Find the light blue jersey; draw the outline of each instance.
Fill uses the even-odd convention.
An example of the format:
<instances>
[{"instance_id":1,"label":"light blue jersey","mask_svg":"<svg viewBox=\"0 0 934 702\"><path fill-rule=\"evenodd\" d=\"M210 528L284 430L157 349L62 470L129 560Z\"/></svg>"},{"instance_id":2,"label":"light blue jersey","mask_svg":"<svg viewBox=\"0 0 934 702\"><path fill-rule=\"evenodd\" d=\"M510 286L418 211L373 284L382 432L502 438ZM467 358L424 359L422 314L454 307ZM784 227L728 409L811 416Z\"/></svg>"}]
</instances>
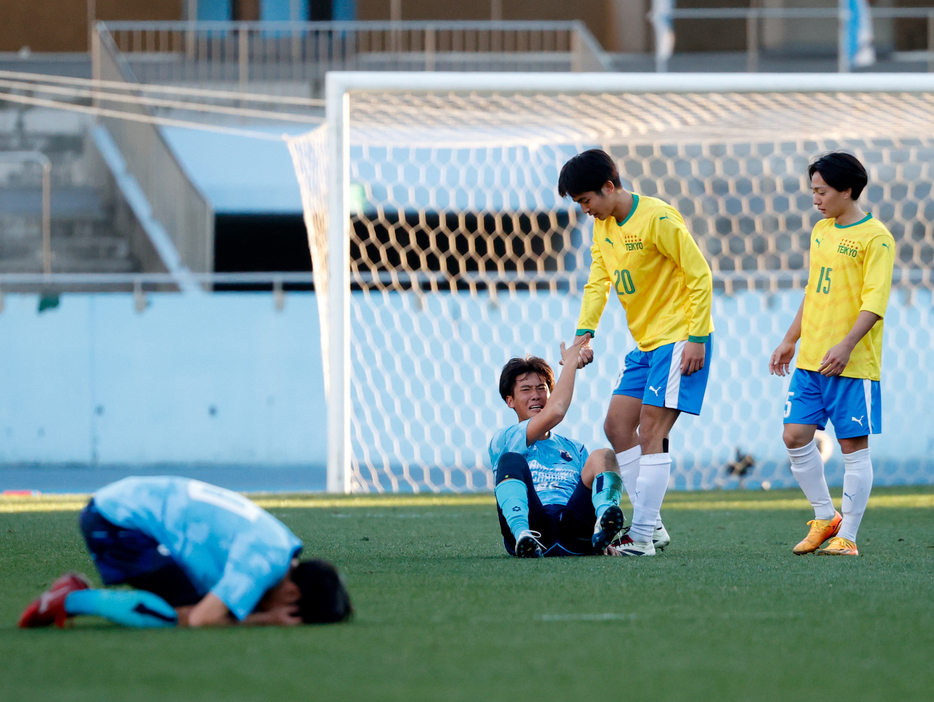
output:
<instances>
[{"instance_id":1,"label":"light blue jersey","mask_svg":"<svg viewBox=\"0 0 934 702\"><path fill-rule=\"evenodd\" d=\"M532 474L535 490L543 504L567 504L579 480L588 455L587 449L582 444L551 432L547 438L538 440L530 446L526 446L528 420L499 430L491 441L489 449L491 464L494 471L502 455L508 452L520 453L527 461Z\"/></svg>"},{"instance_id":2,"label":"light blue jersey","mask_svg":"<svg viewBox=\"0 0 934 702\"><path fill-rule=\"evenodd\" d=\"M280 582L288 573L291 560L302 547L301 541L281 522L249 500L236 493L198 481L176 477L130 477L108 485L94 494L94 502L99 512L116 526L138 530L150 536L160 544L185 572L201 595L212 593L222 601L237 619L242 620L253 611L266 591Z\"/></svg>"}]
</instances>

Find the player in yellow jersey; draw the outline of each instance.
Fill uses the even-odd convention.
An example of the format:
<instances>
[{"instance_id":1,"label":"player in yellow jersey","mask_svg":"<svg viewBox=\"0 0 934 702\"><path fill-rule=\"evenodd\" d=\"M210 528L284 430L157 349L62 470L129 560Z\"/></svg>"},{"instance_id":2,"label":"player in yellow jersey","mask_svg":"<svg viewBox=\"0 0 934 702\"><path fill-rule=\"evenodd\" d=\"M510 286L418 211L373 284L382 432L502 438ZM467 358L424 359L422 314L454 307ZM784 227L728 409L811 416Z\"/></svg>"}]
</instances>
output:
<instances>
[{"instance_id":1,"label":"player in yellow jersey","mask_svg":"<svg viewBox=\"0 0 934 702\"><path fill-rule=\"evenodd\" d=\"M860 207L857 201L868 180L864 166L851 154L836 152L819 157L808 169L815 205L825 219L816 224L811 235L809 276L805 296L790 328L769 361L771 374L786 376L799 338L802 344L785 402L783 439L791 460L792 472L816 512L807 536L792 549L795 554L858 555L856 535L869 498L873 475L867 436L881 433L880 370L884 316L890 292L896 245L888 229ZM824 428L828 419L833 423L845 462L841 516L833 507L824 474L824 465L814 440L815 430Z\"/></svg>"},{"instance_id":2,"label":"player in yellow jersey","mask_svg":"<svg viewBox=\"0 0 934 702\"><path fill-rule=\"evenodd\" d=\"M624 190L613 158L596 148L577 155L562 166L558 186L561 197L570 195L585 213L595 217L590 275L584 293L577 333L588 347L612 289L626 310L627 322L638 348L627 355L610 403L604 428L616 454L623 482L634 508L629 533L616 545L619 555L651 555L668 544L669 536L658 514L669 482L671 461L668 451L668 435L680 413L700 414L707 383L713 326L711 318L712 280L710 269L677 210L661 200Z\"/></svg>"}]
</instances>

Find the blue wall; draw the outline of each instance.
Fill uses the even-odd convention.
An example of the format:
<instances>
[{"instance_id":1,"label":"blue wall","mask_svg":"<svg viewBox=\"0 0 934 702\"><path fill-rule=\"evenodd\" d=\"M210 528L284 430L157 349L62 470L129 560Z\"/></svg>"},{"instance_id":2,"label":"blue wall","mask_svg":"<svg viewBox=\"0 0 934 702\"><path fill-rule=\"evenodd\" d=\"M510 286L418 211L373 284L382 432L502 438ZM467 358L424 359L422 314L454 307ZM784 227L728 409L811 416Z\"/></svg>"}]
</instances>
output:
<instances>
[{"instance_id":1,"label":"blue wall","mask_svg":"<svg viewBox=\"0 0 934 702\"><path fill-rule=\"evenodd\" d=\"M326 431L318 313L313 293L289 293L283 310L276 311L271 293L217 293L210 295L150 294L148 307L139 314L131 294L64 294L58 307L39 313L37 296L6 294L0 318L0 464L139 466L167 464L272 468L325 465ZM382 488L392 488L385 469L424 477L424 467L457 466L447 476L429 471L441 487L488 488L487 443L498 427L516 421L495 390L500 367L511 356L532 352L557 362L558 333L573 330L581 298L571 294L499 294L498 298L413 294L355 297L352 304L355 337L350 349L357 375L371 380L354 386L354 446L365 476L383 476ZM701 416L680 418L671 438L676 488L715 488L722 467L737 446L753 453L759 462L751 484L793 485L781 439L781 413L788 381L767 375L767 360L800 304L801 293L715 295L713 313L717 329L707 398ZM895 290L887 313L883 373L883 434L871 440L877 484L934 483L934 425L930 420L934 379L934 311L930 292L917 292L913 298ZM623 356L632 348L621 306L610 301L596 339L597 363L579 374L574 402L561 431L593 448L605 445L601 424ZM840 484L843 465L838 450L828 469L831 483ZM411 349L395 356L386 348ZM284 485L277 479L267 489Z\"/></svg>"},{"instance_id":2,"label":"blue wall","mask_svg":"<svg viewBox=\"0 0 934 702\"><path fill-rule=\"evenodd\" d=\"M37 314L37 297L30 295L7 295L0 319L0 463L150 464L155 463L293 464L322 465L326 462L325 430L321 418L324 401L317 308L313 294L288 294L284 310L276 311L271 294L150 295L148 308L137 314L131 294L63 295L59 306Z\"/></svg>"}]
</instances>

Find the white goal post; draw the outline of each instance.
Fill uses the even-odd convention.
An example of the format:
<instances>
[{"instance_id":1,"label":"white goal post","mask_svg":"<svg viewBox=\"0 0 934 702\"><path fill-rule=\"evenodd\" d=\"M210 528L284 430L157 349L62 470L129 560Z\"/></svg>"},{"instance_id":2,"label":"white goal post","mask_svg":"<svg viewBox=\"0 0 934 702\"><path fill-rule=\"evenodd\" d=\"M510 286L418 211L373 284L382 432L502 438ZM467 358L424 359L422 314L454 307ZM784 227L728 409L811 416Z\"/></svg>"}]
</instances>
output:
<instances>
[{"instance_id":1,"label":"white goal post","mask_svg":"<svg viewBox=\"0 0 934 702\"><path fill-rule=\"evenodd\" d=\"M911 376L912 367L934 367L931 292L934 260L934 76L917 74L562 74L333 72L326 78L326 127L290 141L303 198L319 301L327 399L329 492L491 490L493 481L484 460L488 438L509 418L495 388L504 357L530 351L555 363L557 344L572 337L589 258L589 226L571 202L558 199L554 179L563 159L584 148L604 147L617 159L625 186L671 201L683 213L714 271L716 339L708 401L701 417L679 422L680 438L673 442L675 487L708 488L723 484L720 469L738 447L754 454L760 483L789 484L780 449L781 411L787 384L768 378L764 360L798 307L806 274L807 237L815 219L806 182L806 163L820 152L840 147L860 155L871 174L864 205L892 229L899 246L891 318L886 318L885 372L911 387L885 410L887 439L879 443L884 482L934 482L934 432L917 418L934 390L931 374ZM631 347L620 306L610 299L597 339L604 362L581 372L574 405L588 405L569 418L569 434L595 449L602 441L602 415L623 356Z\"/></svg>"}]
</instances>

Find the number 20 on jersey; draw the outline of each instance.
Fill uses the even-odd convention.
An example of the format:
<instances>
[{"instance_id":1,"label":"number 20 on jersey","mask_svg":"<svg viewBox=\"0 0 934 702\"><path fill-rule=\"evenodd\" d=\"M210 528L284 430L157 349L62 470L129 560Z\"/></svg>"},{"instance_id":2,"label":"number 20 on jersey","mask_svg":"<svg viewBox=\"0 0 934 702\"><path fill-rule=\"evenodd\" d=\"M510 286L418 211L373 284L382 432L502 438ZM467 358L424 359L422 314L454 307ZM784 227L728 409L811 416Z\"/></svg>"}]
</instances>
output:
<instances>
[{"instance_id":1,"label":"number 20 on jersey","mask_svg":"<svg viewBox=\"0 0 934 702\"><path fill-rule=\"evenodd\" d=\"M617 295L621 296L625 294L633 294L635 291L635 287L630 272L625 269L614 271L614 287Z\"/></svg>"}]
</instances>

